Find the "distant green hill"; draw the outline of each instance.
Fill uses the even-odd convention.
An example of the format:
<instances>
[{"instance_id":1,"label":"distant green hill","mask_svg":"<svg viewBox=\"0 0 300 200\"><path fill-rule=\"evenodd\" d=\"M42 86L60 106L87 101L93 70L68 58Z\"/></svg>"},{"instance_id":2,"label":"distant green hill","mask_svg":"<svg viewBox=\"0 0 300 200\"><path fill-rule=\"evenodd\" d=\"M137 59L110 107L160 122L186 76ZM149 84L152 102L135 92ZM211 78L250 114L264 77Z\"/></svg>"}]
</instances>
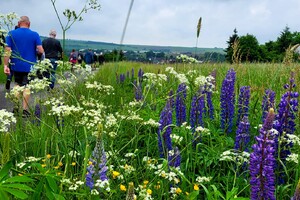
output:
<instances>
[{"instance_id":1,"label":"distant green hill","mask_svg":"<svg viewBox=\"0 0 300 200\"><path fill-rule=\"evenodd\" d=\"M189 53L187 52L194 53L195 51L195 47L187 47L167 46L163 46L141 45L135 45L125 44L121 45L113 43L100 42L92 41L74 40L70 39L66 39L65 43L67 47L65 47L67 52L72 50L73 49L79 50L80 49L86 49L90 48L96 50L112 50L117 49L117 50L121 49L124 51L152 51L156 52L175 53ZM213 53L214 52L222 54L225 54L223 48L197 48L197 54L203 54L207 52ZM43 35L41 38L44 39Z\"/></svg>"}]
</instances>

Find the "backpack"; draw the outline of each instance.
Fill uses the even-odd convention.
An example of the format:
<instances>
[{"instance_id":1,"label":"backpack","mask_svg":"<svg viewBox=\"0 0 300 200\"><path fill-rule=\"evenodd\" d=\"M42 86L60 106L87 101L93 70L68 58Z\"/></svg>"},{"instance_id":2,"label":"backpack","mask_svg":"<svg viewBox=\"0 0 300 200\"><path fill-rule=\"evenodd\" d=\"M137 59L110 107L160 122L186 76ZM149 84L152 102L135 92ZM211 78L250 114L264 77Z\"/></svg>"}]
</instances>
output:
<instances>
[{"instance_id":1,"label":"backpack","mask_svg":"<svg viewBox=\"0 0 300 200\"><path fill-rule=\"evenodd\" d=\"M72 59L75 60L76 60L76 53L73 53L72 55Z\"/></svg>"},{"instance_id":2,"label":"backpack","mask_svg":"<svg viewBox=\"0 0 300 200\"><path fill-rule=\"evenodd\" d=\"M82 59L80 53L78 56L78 60L81 60Z\"/></svg>"}]
</instances>

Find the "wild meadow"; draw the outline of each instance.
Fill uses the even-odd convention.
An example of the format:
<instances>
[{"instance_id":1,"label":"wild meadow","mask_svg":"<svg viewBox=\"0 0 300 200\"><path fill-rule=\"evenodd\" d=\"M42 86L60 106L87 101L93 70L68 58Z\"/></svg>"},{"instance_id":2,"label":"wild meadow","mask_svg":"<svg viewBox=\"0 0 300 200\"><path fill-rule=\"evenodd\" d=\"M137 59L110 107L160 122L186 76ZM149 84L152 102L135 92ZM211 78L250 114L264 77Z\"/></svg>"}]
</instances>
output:
<instances>
[{"instance_id":1,"label":"wild meadow","mask_svg":"<svg viewBox=\"0 0 300 200\"><path fill-rule=\"evenodd\" d=\"M222 199L299 199L300 192L299 177L300 168L298 156L300 152L298 105L299 65L267 64L242 64L238 65L220 64L194 64L180 63L169 65L160 65L124 62L103 64L94 74L85 68L78 69L67 79L62 74L58 80L59 87L49 92L42 88L42 81L32 83L32 89L36 94L31 110L34 114L27 119L14 115L6 110L0 110L1 136L1 148L0 193L1 199L205 199L213 200Z\"/></svg>"}]
</instances>

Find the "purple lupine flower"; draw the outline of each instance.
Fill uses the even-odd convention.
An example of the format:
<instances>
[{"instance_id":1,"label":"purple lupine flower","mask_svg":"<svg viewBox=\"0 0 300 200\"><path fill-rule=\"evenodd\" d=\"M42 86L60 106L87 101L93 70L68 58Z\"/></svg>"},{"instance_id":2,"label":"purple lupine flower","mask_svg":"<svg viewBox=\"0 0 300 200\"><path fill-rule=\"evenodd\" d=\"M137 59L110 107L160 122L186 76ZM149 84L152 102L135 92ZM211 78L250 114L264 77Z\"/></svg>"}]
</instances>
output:
<instances>
[{"instance_id":1,"label":"purple lupine flower","mask_svg":"<svg viewBox=\"0 0 300 200\"><path fill-rule=\"evenodd\" d=\"M89 160L89 165L87 168L86 181L86 185L92 190L94 187L95 180L101 179L99 180L104 181L108 180L108 178L106 174L108 169L106 165L107 163L106 154L101 140L98 139L96 143L96 145L92 153L92 155L90 159Z\"/></svg>"},{"instance_id":2,"label":"purple lupine flower","mask_svg":"<svg viewBox=\"0 0 300 200\"><path fill-rule=\"evenodd\" d=\"M238 126L238 128L236 132L235 144L234 149L240 151L240 152L244 151L248 151L248 145L250 141L250 132L249 134L250 125L249 121L248 116L244 116L242 120L240 122Z\"/></svg>"},{"instance_id":3,"label":"purple lupine flower","mask_svg":"<svg viewBox=\"0 0 300 200\"><path fill-rule=\"evenodd\" d=\"M120 83L124 83L125 79L125 74L120 74L120 78L119 79Z\"/></svg>"},{"instance_id":4,"label":"purple lupine flower","mask_svg":"<svg viewBox=\"0 0 300 200\"><path fill-rule=\"evenodd\" d=\"M237 125L238 125L240 121L241 121L244 116L248 117L249 113L249 108L250 90L250 86L243 86L240 88L240 92L238 100L238 108Z\"/></svg>"},{"instance_id":5,"label":"purple lupine flower","mask_svg":"<svg viewBox=\"0 0 300 200\"><path fill-rule=\"evenodd\" d=\"M171 106L172 109L176 107L175 106L174 94L173 90L170 90L169 95L169 99Z\"/></svg>"},{"instance_id":6,"label":"purple lupine flower","mask_svg":"<svg viewBox=\"0 0 300 200\"><path fill-rule=\"evenodd\" d=\"M269 90L269 89L265 91L265 95L263 96L262 107L262 123L264 123L264 121L267 115L270 108L274 108L275 110L275 92L271 90Z\"/></svg>"},{"instance_id":7,"label":"purple lupine flower","mask_svg":"<svg viewBox=\"0 0 300 200\"><path fill-rule=\"evenodd\" d=\"M143 74L144 74L143 70L140 68L138 72L138 78L139 82L142 82L143 78Z\"/></svg>"},{"instance_id":8,"label":"purple lupine flower","mask_svg":"<svg viewBox=\"0 0 300 200\"><path fill-rule=\"evenodd\" d=\"M252 146L253 151L250 155L250 162L249 167L251 179L250 178L251 191L251 195L250 193L251 200L265 200L263 199L275 200L275 166L276 162L275 159L275 151L274 144L275 146L274 138L276 130L272 129L273 121L275 117L274 109L271 108L263 126L259 131L260 135L255 138L257 143Z\"/></svg>"},{"instance_id":9,"label":"purple lupine flower","mask_svg":"<svg viewBox=\"0 0 300 200\"><path fill-rule=\"evenodd\" d=\"M137 80L134 80L133 85L134 85L135 99L137 101L139 101L143 99L142 87L141 83L136 81Z\"/></svg>"},{"instance_id":10,"label":"purple lupine flower","mask_svg":"<svg viewBox=\"0 0 300 200\"><path fill-rule=\"evenodd\" d=\"M170 99L168 99L166 104L160 115L158 134L158 143L160 155L161 158L166 157L167 157L169 151L173 149L172 147L172 143L170 135L171 135L172 129L171 127L172 123L172 109L170 101Z\"/></svg>"},{"instance_id":11,"label":"purple lupine flower","mask_svg":"<svg viewBox=\"0 0 300 200\"><path fill-rule=\"evenodd\" d=\"M196 127L201 126L203 127L204 124L203 119L203 115L205 107L204 95L205 94L201 93L201 88L197 94L193 96L191 105L190 118L190 123L193 134L195 131Z\"/></svg>"},{"instance_id":12,"label":"purple lupine flower","mask_svg":"<svg viewBox=\"0 0 300 200\"><path fill-rule=\"evenodd\" d=\"M180 152L177 146L174 149L174 153L173 155L169 155L168 160L169 158L168 163L168 165L176 168L179 167L180 167L181 161L181 157Z\"/></svg>"},{"instance_id":13,"label":"purple lupine flower","mask_svg":"<svg viewBox=\"0 0 300 200\"><path fill-rule=\"evenodd\" d=\"M293 91L295 87L295 81L292 72L290 80L290 83L285 85L284 88L288 90L285 94L282 95L281 100L278 106L278 112L276 116L276 120L274 124L274 128L279 132L275 140L276 144L275 143L276 150L281 149L276 156L279 157L283 164L287 163L286 162L286 158L291 154L290 149L293 145L293 143L287 141L288 137L287 134L294 134L295 130L296 122L295 124L296 114L298 111L298 101L299 93ZM279 184L283 184L285 181L284 170L282 164L277 165L278 175L277 180Z\"/></svg>"},{"instance_id":14,"label":"purple lupine flower","mask_svg":"<svg viewBox=\"0 0 300 200\"><path fill-rule=\"evenodd\" d=\"M296 187L294 195L291 199L292 200L300 200L300 178Z\"/></svg>"},{"instance_id":15,"label":"purple lupine flower","mask_svg":"<svg viewBox=\"0 0 300 200\"><path fill-rule=\"evenodd\" d=\"M186 85L185 83L181 83L178 87L176 95L176 103L175 107L176 115L176 122L177 126L179 126L184 122L186 121L186 103L185 105L186 97Z\"/></svg>"},{"instance_id":16,"label":"purple lupine flower","mask_svg":"<svg viewBox=\"0 0 300 200\"><path fill-rule=\"evenodd\" d=\"M129 79L130 77L130 72L128 70L126 73L126 78Z\"/></svg>"},{"instance_id":17,"label":"purple lupine flower","mask_svg":"<svg viewBox=\"0 0 300 200\"><path fill-rule=\"evenodd\" d=\"M209 117L209 118L213 120L214 118L214 107L212 101L212 92L210 91L205 91L206 99L206 104L207 110Z\"/></svg>"},{"instance_id":18,"label":"purple lupine flower","mask_svg":"<svg viewBox=\"0 0 300 200\"><path fill-rule=\"evenodd\" d=\"M221 129L223 129L225 133L230 133L232 130L234 114L235 94L234 90L235 82L235 78L236 74L234 70L230 69L231 70L228 70L227 74L222 84L221 91L220 99L221 103L221 115L220 113L221 121Z\"/></svg>"},{"instance_id":19,"label":"purple lupine flower","mask_svg":"<svg viewBox=\"0 0 300 200\"><path fill-rule=\"evenodd\" d=\"M34 113L35 117L34 124L35 122L37 126L40 126L41 116L41 109L40 104L36 104L35 107L35 112Z\"/></svg>"}]
</instances>

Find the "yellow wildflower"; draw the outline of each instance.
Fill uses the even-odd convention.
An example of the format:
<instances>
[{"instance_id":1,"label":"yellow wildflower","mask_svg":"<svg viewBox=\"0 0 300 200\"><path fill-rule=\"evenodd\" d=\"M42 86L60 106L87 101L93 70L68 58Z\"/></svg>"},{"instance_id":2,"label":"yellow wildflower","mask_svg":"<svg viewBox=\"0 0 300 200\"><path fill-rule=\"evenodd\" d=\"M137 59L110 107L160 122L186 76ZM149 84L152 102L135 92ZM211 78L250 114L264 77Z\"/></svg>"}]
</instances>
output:
<instances>
[{"instance_id":1,"label":"yellow wildflower","mask_svg":"<svg viewBox=\"0 0 300 200\"><path fill-rule=\"evenodd\" d=\"M63 164L61 161L58 163L58 167L59 165L60 167L64 165Z\"/></svg>"},{"instance_id":2,"label":"yellow wildflower","mask_svg":"<svg viewBox=\"0 0 300 200\"><path fill-rule=\"evenodd\" d=\"M60 166L56 166L53 168L57 170L59 167Z\"/></svg>"},{"instance_id":3,"label":"yellow wildflower","mask_svg":"<svg viewBox=\"0 0 300 200\"><path fill-rule=\"evenodd\" d=\"M120 175L120 172L114 171L112 172L113 178L114 179Z\"/></svg>"},{"instance_id":4,"label":"yellow wildflower","mask_svg":"<svg viewBox=\"0 0 300 200\"><path fill-rule=\"evenodd\" d=\"M88 164L91 165L94 163L91 161L89 161Z\"/></svg>"},{"instance_id":5,"label":"yellow wildflower","mask_svg":"<svg viewBox=\"0 0 300 200\"><path fill-rule=\"evenodd\" d=\"M151 195L152 194L152 190L151 189L147 189L147 194Z\"/></svg>"},{"instance_id":6,"label":"yellow wildflower","mask_svg":"<svg viewBox=\"0 0 300 200\"><path fill-rule=\"evenodd\" d=\"M198 185L196 183L194 186L194 190L198 191L199 189Z\"/></svg>"},{"instance_id":7,"label":"yellow wildflower","mask_svg":"<svg viewBox=\"0 0 300 200\"><path fill-rule=\"evenodd\" d=\"M144 180L146 181L143 181L144 185L146 185L150 182L148 180Z\"/></svg>"},{"instance_id":8,"label":"yellow wildflower","mask_svg":"<svg viewBox=\"0 0 300 200\"><path fill-rule=\"evenodd\" d=\"M44 164L40 165L44 168L46 167L46 164Z\"/></svg>"},{"instance_id":9,"label":"yellow wildflower","mask_svg":"<svg viewBox=\"0 0 300 200\"><path fill-rule=\"evenodd\" d=\"M121 184L120 187L121 192L122 191L126 191L126 186Z\"/></svg>"},{"instance_id":10,"label":"yellow wildflower","mask_svg":"<svg viewBox=\"0 0 300 200\"><path fill-rule=\"evenodd\" d=\"M50 159L52 157L50 156L52 155L48 154L46 155L47 159Z\"/></svg>"},{"instance_id":11,"label":"yellow wildflower","mask_svg":"<svg viewBox=\"0 0 300 200\"><path fill-rule=\"evenodd\" d=\"M175 190L176 194L178 194L182 193L182 190L180 188L176 188L176 192Z\"/></svg>"},{"instance_id":12,"label":"yellow wildflower","mask_svg":"<svg viewBox=\"0 0 300 200\"><path fill-rule=\"evenodd\" d=\"M72 162L71 165L74 166L76 165L76 162Z\"/></svg>"}]
</instances>

